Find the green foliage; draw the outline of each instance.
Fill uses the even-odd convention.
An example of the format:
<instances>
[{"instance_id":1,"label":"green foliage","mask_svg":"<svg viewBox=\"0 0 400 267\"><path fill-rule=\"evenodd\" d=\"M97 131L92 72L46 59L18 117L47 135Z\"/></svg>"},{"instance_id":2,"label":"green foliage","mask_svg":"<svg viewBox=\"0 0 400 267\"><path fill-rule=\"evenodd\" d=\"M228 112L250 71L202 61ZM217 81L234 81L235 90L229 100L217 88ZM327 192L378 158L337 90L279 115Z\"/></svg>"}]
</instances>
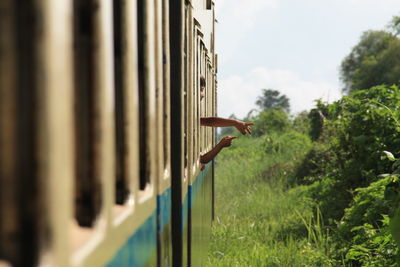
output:
<instances>
[{"instance_id":1,"label":"green foliage","mask_svg":"<svg viewBox=\"0 0 400 267\"><path fill-rule=\"evenodd\" d=\"M295 116L292 123L292 129L297 132L304 134L308 134L310 132L311 122L309 118L309 112L305 111L303 111Z\"/></svg>"},{"instance_id":2,"label":"green foliage","mask_svg":"<svg viewBox=\"0 0 400 267\"><path fill-rule=\"evenodd\" d=\"M394 182L394 177L388 176L375 182L364 188L357 188L355 191L355 196L352 204L349 208L345 209L345 214L340 223L339 230L339 234L346 239L354 236L353 232L356 227L361 225L368 224L377 229L382 226L381 220L382 214L386 216L393 213L393 207L390 199L385 198L386 187Z\"/></svg>"},{"instance_id":3,"label":"green foliage","mask_svg":"<svg viewBox=\"0 0 400 267\"><path fill-rule=\"evenodd\" d=\"M299 183L308 184L307 195L316 202L324 216L324 222L331 231L338 248L334 257L338 262L341 258L345 264L352 266L393 266L398 250L395 239L391 236L391 231L396 237L396 231L400 228L393 223L389 223L391 218L395 218L396 210L400 205L399 197L400 187L397 176L399 171L400 163L390 151L400 152L400 126L399 122L400 114L400 92L397 86L379 86L366 90L359 90L330 105L322 105L318 103L316 109L325 115L324 124L313 148L297 169L296 176ZM381 175L389 171L393 174Z\"/></svg>"},{"instance_id":4,"label":"green foliage","mask_svg":"<svg viewBox=\"0 0 400 267\"><path fill-rule=\"evenodd\" d=\"M288 115L285 111L281 110L270 109L262 112L252 119L255 124L253 127L253 134L256 136L260 136L268 133L277 132L283 132L289 129L291 123Z\"/></svg>"},{"instance_id":5,"label":"green foliage","mask_svg":"<svg viewBox=\"0 0 400 267\"><path fill-rule=\"evenodd\" d=\"M332 165L332 162L337 162L336 154L334 152L331 148L331 144L319 142L314 144L311 150L307 154L303 162L297 166L296 171L296 176L299 184L310 184L320 180L324 177L326 177L328 173L334 174L336 170Z\"/></svg>"},{"instance_id":6,"label":"green foliage","mask_svg":"<svg viewBox=\"0 0 400 267\"><path fill-rule=\"evenodd\" d=\"M263 143L262 141L262 146L267 153L288 153L289 150L295 159L296 155L304 153L304 147L311 147L311 141L309 137L303 134L293 131L288 131L280 135L273 134L271 135L265 135L262 137Z\"/></svg>"},{"instance_id":7,"label":"green foliage","mask_svg":"<svg viewBox=\"0 0 400 267\"><path fill-rule=\"evenodd\" d=\"M310 122L309 134L313 141L315 141L319 139L322 134L324 127L325 121L328 114L328 107L327 105L323 103L321 99L320 99L316 101L316 108L311 109L311 110L308 115L308 118Z\"/></svg>"},{"instance_id":8,"label":"green foliage","mask_svg":"<svg viewBox=\"0 0 400 267\"><path fill-rule=\"evenodd\" d=\"M246 137L238 139L231 148L221 152L217 173L217 192L223 192L217 196L217 222L214 226L212 250L208 266L397 266L400 241L400 159L396 158L400 153L400 91L398 87L381 85L365 90L358 90L329 105L318 100L314 110L297 116L291 121L286 112L280 109L270 109L247 118L255 122L254 129L255 137ZM379 43L371 43L379 47Z\"/></svg>"},{"instance_id":9,"label":"green foliage","mask_svg":"<svg viewBox=\"0 0 400 267\"><path fill-rule=\"evenodd\" d=\"M365 188L357 188L353 204L347 209L338 229L338 235L342 245L341 250L346 256L346 261L351 262L358 262L365 266L392 266L395 264L398 248L390 232L389 225L390 220L389 216L395 208L394 204L398 205L399 202L395 203L387 196L388 192L395 182L397 177L388 176L373 183Z\"/></svg>"},{"instance_id":10,"label":"green foliage","mask_svg":"<svg viewBox=\"0 0 400 267\"><path fill-rule=\"evenodd\" d=\"M299 187L288 189L288 184L292 179L294 168L310 149L311 143L308 137L299 133L289 132L285 134L270 133L276 144L283 144L291 139L287 146L276 151L266 149L266 137L254 138L240 138L235 141L230 149L223 150L219 155L216 173L216 213L217 217L213 225L212 238L208 266L305 266L336 266L336 261L321 248L326 248L327 253L333 253L330 236L325 232L321 234L322 228L318 229L316 215L313 208L305 194L305 188ZM311 224L310 228L316 234L316 238L308 234L307 226L303 223L303 219Z\"/></svg>"},{"instance_id":11,"label":"green foliage","mask_svg":"<svg viewBox=\"0 0 400 267\"><path fill-rule=\"evenodd\" d=\"M393 33L396 37L397 36L400 34L400 16L394 16L390 22L388 26L389 31Z\"/></svg>"},{"instance_id":12,"label":"green foliage","mask_svg":"<svg viewBox=\"0 0 400 267\"><path fill-rule=\"evenodd\" d=\"M389 162L380 160L382 151L387 150L400 151L400 133L397 119L400 115L398 107L400 103L400 90L395 86L389 87L379 86L367 90L363 90L356 92L349 97L345 97L340 101L332 105L340 105L339 114L336 114L336 118L328 122L330 127L335 134L332 138L334 142L331 141L333 150L337 155L338 160L337 164L342 175L339 179L346 180L349 189L353 189L357 187L363 187L376 180L377 175L383 173L391 167Z\"/></svg>"},{"instance_id":13,"label":"green foliage","mask_svg":"<svg viewBox=\"0 0 400 267\"><path fill-rule=\"evenodd\" d=\"M392 236L388 230L389 218L388 216L383 216L381 221L382 227L378 229L367 223L361 226L355 227L351 230L356 234L352 240L352 244L345 257L347 263L352 263L353 265L360 264L363 266L369 267L384 266L399 266L396 263L396 259L398 252L398 248L393 240Z\"/></svg>"},{"instance_id":14,"label":"green foliage","mask_svg":"<svg viewBox=\"0 0 400 267\"><path fill-rule=\"evenodd\" d=\"M264 111L274 109L280 109L285 111L288 112L290 111L290 105L289 100L286 95L280 95L280 92L275 90L269 89L262 89L262 96L259 96L255 104L259 107L260 111Z\"/></svg>"},{"instance_id":15,"label":"green foliage","mask_svg":"<svg viewBox=\"0 0 400 267\"><path fill-rule=\"evenodd\" d=\"M341 79L345 86L343 92L350 93L356 90L365 89L381 84L398 84L400 72L400 62L399 58L400 48L399 44L400 40L390 33L385 31L368 31L363 33L360 42L353 48L351 52L342 62L340 71Z\"/></svg>"}]
</instances>

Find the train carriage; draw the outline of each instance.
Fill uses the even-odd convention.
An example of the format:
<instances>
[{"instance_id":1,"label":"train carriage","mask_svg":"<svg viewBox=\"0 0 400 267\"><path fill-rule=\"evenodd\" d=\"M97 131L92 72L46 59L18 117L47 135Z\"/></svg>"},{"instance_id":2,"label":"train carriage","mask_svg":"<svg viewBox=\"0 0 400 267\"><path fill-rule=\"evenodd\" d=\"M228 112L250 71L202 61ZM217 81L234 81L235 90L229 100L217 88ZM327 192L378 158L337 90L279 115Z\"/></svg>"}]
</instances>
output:
<instances>
[{"instance_id":1,"label":"train carriage","mask_svg":"<svg viewBox=\"0 0 400 267\"><path fill-rule=\"evenodd\" d=\"M0 266L203 266L205 262L213 209L213 180L214 166L211 162L201 171L199 155L211 149L215 142L215 132L210 128L200 127L200 117L216 115L216 86L215 21L214 3L209 0L178 1L167 0L1 0L0 5L0 148ZM200 102L199 89L201 75L207 79L206 99Z\"/></svg>"}]
</instances>

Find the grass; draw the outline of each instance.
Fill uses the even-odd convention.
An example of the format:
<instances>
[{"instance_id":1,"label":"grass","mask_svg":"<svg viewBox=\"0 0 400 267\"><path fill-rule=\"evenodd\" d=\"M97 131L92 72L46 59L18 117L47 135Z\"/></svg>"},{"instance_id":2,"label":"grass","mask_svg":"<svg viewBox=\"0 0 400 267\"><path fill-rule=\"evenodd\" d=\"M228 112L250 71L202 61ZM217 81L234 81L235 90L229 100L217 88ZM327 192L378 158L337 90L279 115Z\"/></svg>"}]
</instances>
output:
<instances>
[{"instance_id":1,"label":"grass","mask_svg":"<svg viewBox=\"0 0 400 267\"><path fill-rule=\"evenodd\" d=\"M303 136L289 134L289 136L275 136L256 138L241 137L237 139L232 147L223 151L218 158L216 172L216 219L213 224L212 235L212 241L209 253L208 266L216 267L221 266L237 267L250 266L333 266L329 258L330 251L329 240L329 233L322 230L322 215L312 202L303 195L305 188L301 186L293 187L293 173L297 164L311 147L311 142Z\"/></svg>"}]
</instances>

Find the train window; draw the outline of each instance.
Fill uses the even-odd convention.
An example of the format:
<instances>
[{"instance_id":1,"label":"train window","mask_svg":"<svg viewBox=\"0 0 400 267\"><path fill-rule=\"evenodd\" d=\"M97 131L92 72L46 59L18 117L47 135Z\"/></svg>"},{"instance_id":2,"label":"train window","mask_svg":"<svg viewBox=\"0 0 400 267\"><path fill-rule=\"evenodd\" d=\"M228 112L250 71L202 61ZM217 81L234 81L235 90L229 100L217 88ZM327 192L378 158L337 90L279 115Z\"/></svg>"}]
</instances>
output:
<instances>
[{"instance_id":1,"label":"train window","mask_svg":"<svg viewBox=\"0 0 400 267\"><path fill-rule=\"evenodd\" d=\"M149 93L148 90L148 73L145 72L147 66L146 57L147 52L145 48L146 24L147 17L146 16L146 0L137 0L137 19L138 61L138 78L139 100L139 132L140 168L140 173L139 186L140 190L144 190L147 184L150 183L150 172L148 146L149 129L148 116Z\"/></svg>"},{"instance_id":2,"label":"train window","mask_svg":"<svg viewBox=\"0 0 400 267\"><path fill-rule=\"evenodd\" d=\"M22 2L9 0L0 2L1 13L0 26L1 37L0 42L0 130L0 222L0 265L11 266L37 266L39 255L39 243L49 241L42 235L44 228L45 214L39 205L43 199L43 187L40 187L40 177L38 173L38 137L36 133L38 120L38 89L37 70L38 62L36 53L38 48L38 21L37 12L34 12L35 2L31 0Z\"/></svg>"},{"instance_id":3,"label":"train window","mask_svg":"<svg viewBox=\"0 0 400 267\"><path fill-rule=\"evenodd\" d=\"M93 50L95 37L94 28L94 15L93 13L95 9L93 1L79 0L74 0L74 68L75 90L75 134L76 168L75 199L76 203L75 210L75 216L79 225L85 227L91 227L100 211L101 205L101 184L95 170L95 154L98 149L95 144L98 137L98 133L96 133L95 108L94 66L94 57Z\"/></svg>"},{"instance_id":4,"label":"train window","mask_svg":"<svg viewBox=\"0 0 400 267\"><path fill-rule=\"evenodd\" d=\"M116 153L116 197L115 199L117 204L123 204L129 195L128 182L125 172L126 139L125 125L126 125L125 103L126 99L124 96L125 80L125 70L124 68L125 64L124 60L126 51L125 52L126 46L124 37L125 27L124 23L125 21L123 9L124 11L125 0L113 0L113 7L114 43L114 70L115 76L114 80L115 96L115 111L116 131L115 135Z\"/></svg>"},{"instance_id":5,"label":"train window","mask_svg":"<svg viewBox=\"0 0 400 267\"><path fill-rule=\"evenodd\" d=\"M206 9L211 10L212 8L212 0L206 0Z\"/></svg>"}]
</instances>

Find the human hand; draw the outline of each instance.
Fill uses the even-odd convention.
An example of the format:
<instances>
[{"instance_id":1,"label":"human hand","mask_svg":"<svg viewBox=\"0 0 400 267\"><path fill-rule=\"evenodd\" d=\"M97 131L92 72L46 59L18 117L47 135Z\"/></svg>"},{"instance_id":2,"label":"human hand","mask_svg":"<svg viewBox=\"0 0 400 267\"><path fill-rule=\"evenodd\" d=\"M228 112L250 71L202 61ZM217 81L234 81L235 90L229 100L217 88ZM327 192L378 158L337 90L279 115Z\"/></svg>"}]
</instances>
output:
<instances>
[{"instance_id":1,"label":"human hand","mask_svg":"<svg viewBox=\"0 0 400 267\"><path fill-rule=\"evenodd\" d=\"M251 134L251 125L254 125L254 123L248 122L237 121L237 124L235 126L239 132L240 131L243 135L250 134Z\"/></svg>"},{"instance_id":2,"label":"human hand","mask_svg":"<svg viewBox=\"0 0 400 267\"><path fill-rule=\"evenodd\" d=\"M219 143L222 147L227 147L231 146L233 138L234 139L238 137L235 136L227 136L223 137Z\"/></svg>"},{"instance_id":3,"label":"human hand","mask_svg":"<svg viewBox=\"0 0 400 267\"><path fill-rule=\"evenodd\" d=\"M200 165L200 170L203 171L204 170L206 165L202 163Z\"/></svg>"}]
</instances>

